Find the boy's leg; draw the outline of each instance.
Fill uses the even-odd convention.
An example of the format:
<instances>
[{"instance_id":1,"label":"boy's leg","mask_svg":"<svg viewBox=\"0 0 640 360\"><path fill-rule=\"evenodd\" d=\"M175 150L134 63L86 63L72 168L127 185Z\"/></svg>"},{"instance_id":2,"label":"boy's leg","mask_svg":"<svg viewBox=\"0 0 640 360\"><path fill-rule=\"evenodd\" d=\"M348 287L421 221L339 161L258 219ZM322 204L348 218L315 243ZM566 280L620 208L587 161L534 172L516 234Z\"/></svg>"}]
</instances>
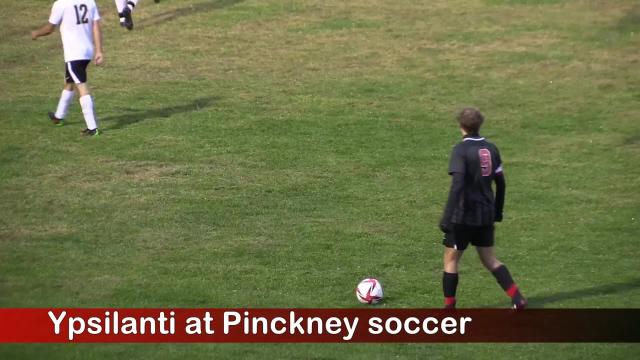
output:
<instances>
[{"instance_id":1,"label":"boy's leg","mask_svg":"<svg viewBox=\"0 0 640 360\"><path fill-rule=\"evenodd\" d=\"M78 90L79 100L87 127L83 132L84 135L97 135L97 125L93 107L93 101L87 85L87 76L86 69L91 60L79 60L77 61L72 61L67 63L67 70L77 89Z\"/></svg>"},{"instance_id":2,"label":"boy's leg","mask_svg":"<svg viewBox=\"0 0 640 360\"><path fill-rule=\"evenodd\" d=\"M123 11L126 5L126 0L115 0L115 3L118 14L121 14Z\"/></svg>"},{"instance_id":3,"label":"boy's leg","mask_svg":"<svg viewBox=\"0 0 640 360\"><path fill-rule=\"evenodd\" d=\"M444 266L443 276L442 280L445 308L455 308L456 304L456 292L459 278L458 273L458 264L464 252L447 247L445 247L443 260Z\"/></svg>"},{"instance_id":4,"label":"boy's leg","mask_svg":"<svg viewBox=\"0 0 640 360\"><path fill-rule=\"evenodd\" d=\"M68 111L68 108L72 101L74 96L73 83L66 83L62 91L55 113L49 112L49 118L57 125L62 125Z\"/></svg>"},{"instance_id":5,"label":"boy's leg","mask_svg":"<svg viewBox=\"0 0 640 360\"><path fill-rule=\"evenodd\" d=\"M132 16L132 12L137 4L137 0L115 0L116 5L120 20L120 25L127 28L128 30L132 30L134 26Z\"/></svg>"},{"instance_id":6,"label":"boy's leg","mask_svg":"<svg viewBox=\"0 0 640 360\"><path fill-rule=\"evenodd\" d=\"M86 83L75 84L80 97L79 100L82 110L87 128L88 131L83 131L84 134L89 135L94 135L97 130L97 123L94 112L93 100L90 94L89 89Z\"/></svg>"},{"instance_id":7,"label":"boy's leg","mask_svg":"<svg viewBox=\"0 0 640 360\"><path fill-rule=\"evenodd\" d=\"M125 17L124 10L126 6L126 0L115 0L115 3L117 11L119 18L120 26L125 27L125 23L126 19Z\"/></svg>"},{"instance_id":8,"label":"boy's leg","mask_svg":"<svg viewBox=\"0 0 640 360\"><path fill-rule=\"evenodd\" d=\"M481 261L486 268L490 271L506 294L511 297L513 307L517 309L524 309L527 305L526 299L522 295L517 285L514 281L507 267L495 257L494 248L493 246L477 246L476 248Z\"/></svg>"},{"instance_id":9,"label":"boy's leg","mask_svg":"<svg viewBox=\"0 0 640 360\"><path fill-rule=\"evenodd\" d=\"M456 308L456 291L458 283L458 265L464 251L467 247L469 243L469 234L468 227L463 225L453 224L451 232L445 234L442 242L445 247L444 254L443 288L445 308Z\"/></svg>"}]
</instances>

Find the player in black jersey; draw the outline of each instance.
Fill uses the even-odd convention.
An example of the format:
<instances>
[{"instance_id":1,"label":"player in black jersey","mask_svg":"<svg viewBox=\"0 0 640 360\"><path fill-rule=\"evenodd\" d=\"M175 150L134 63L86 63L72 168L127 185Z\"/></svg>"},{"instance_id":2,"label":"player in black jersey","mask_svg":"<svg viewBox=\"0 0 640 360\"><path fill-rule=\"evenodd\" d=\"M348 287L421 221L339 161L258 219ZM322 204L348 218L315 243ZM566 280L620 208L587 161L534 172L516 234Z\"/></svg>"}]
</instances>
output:
<instances>
[{"instance_id":1,"label":"player in black jersey","mask_svg":"<svg viewBox=\"0 0 640 360\"><path fill-rule=\"evenodd\" d=\"M504 291L511 297L513 308L524 309L527 303L514 282L506 266L496 259L494 252L494 223L502 220L505 191L506 186L499 152L496 146L479 135L479 131L484 119L481 112L474 108L465 108L458 114L457 118L464 140L455 146L451 155L449 173L453 178L448 199L440 225L441 230L445 233L443 243L445 245L444 258L443 287L445 299L445 308L455 308L456 302L455 295L458 282L458 263L469 243L475 246L482 263L494 276ZM496 184L496 194L495 199L492 187L494 180Z\"/></svg>"}]
</instances>

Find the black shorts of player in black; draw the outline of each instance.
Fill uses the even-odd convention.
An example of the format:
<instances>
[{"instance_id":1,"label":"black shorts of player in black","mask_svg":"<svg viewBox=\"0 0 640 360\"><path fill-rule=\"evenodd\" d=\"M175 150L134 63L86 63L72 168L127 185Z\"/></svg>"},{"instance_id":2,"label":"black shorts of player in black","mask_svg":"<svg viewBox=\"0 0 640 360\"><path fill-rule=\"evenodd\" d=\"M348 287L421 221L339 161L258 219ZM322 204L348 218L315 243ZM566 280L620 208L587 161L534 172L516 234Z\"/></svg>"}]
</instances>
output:
<instances>
[{"instance_id":1,"label":"black shorts of player in black","mask_svg":"<svg viewBox=\"0 0 640 360\"><path fill-rule=\"evenodd\" d=\"M470 244L475 246L483 264L495 277L503 289L512 299L513 307L524 308L526 303L505 265L498 261L493 253L494 237L494 222L502 220L506 183L504 177L501 158L497 147L478 134L485 117L476 108L464 108L457 117L463 136L463 141L455 146L451 155L449 173L453 178L448 199L440 224L441 230L445 233L443 241L445 248L443 282L443 290L445 298L445 307L452 308L456 305L455 295L458 281L458 264L463 252ZM496 185L496 193L495 198L492 187L494 181Z\"/></svg>"},{"instance_id":2,"label":"black shorts of player in black","mask_svg":"<svg viewBox=\"0 0 640 360\"><path fill-rule=\"evenodd\" d=\"M494 226L472 226L460 224L452 224L448 233L444 233L443 245L449 248L461 251L465 250L468 246L470 244L477 247L490 247L494 245Z\"/></svg>"}]
</instances>

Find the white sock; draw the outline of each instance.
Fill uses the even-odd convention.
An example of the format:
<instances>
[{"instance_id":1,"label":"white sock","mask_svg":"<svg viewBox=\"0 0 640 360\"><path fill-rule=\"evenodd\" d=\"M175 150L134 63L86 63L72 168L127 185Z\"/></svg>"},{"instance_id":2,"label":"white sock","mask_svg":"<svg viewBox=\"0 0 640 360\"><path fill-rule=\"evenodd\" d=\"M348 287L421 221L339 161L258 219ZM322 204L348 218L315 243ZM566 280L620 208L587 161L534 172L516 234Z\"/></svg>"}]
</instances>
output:
<instances>
[{"instance_id":1,"label":"white sock","mask_svg":"<svg viewBox=\"0 0 640 360\"><path fill-rule=\"evenodd\" d=\"M130 9L132 12L137 4L138 0L129 0L128 2L127 0L127 5Z\"/></svg>"},{"instance_id":2,"label":"white sock","mask_svg":"<svg viewBox=\"0 0 640 360\"><path fill-rule=\"evenodd\" d=\"M67 113L68 108L72 101L74 96L74 92L73 90L69 91L70 90L63 89L61 94L57 108L55 113L55 117L59 119L64 119Z\"/></svg>"},{"instance_id":3,"label":"white sock","mask_svg":"<svg viewBox=\"0 0 640 360\"><path fill-rule=\"evenodd\" d=\"M126 5L126 0L115 0L115 4L117 9L118 14L122 13Z\"/></svg>"},{"instance_id":4,"label":"white sock","mask_svg":"<svg viewBox=\"0 0 640 360\"><path fill-rule=\"evenodd\" d=\"M96 129L97 125L94 113L93 104L91 95L86 95L79 98L84 117L87 127L87 129L92 130Z\"/></svg>"}]
</instances>

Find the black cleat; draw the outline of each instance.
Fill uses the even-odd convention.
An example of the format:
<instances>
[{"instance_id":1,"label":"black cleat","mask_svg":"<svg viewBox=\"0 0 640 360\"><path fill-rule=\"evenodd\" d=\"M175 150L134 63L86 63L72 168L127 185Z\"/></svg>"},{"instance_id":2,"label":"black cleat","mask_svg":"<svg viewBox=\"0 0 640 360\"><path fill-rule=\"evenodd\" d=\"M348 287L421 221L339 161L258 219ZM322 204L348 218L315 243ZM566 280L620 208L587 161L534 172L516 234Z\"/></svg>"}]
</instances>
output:
<instances>
[{"instance_id":1,"label":"black cleat","mask_svg":"<svg viewBox=\"0 0 640 360\"><path fill-rule=\"evenodd\" d=\"M53 112L48 112L48 116L53 123L55 125L59 126L63 126L64 124L64 119L61 119L57 118Z\"/></svg>"},{"instance_id":2,"label":"black cleat","mask_svg":"<svg viewBox=\"0 0 640 360\"><path fill-rule=\"evenodd\" d=\"M130 30L132 30L134 26L133 22L131 9L127 6L126 6L123 11L120 15L124 18L124 21L120 23L122 24L120 25Z\"/></svg>"},{"instance_id":3,"label":"black cleat","mask_svg":"<svg viewBox=\"0 0 640 360\"><path fill-rule=\"evenodd\" d=\"M512 301L512 305L513 309L518 310L524 310L528 306L528 302L527 301L524 297L520 297L519 299L515 299Z\"/></svg>"},{"instance_id":4,"label":"black cleat","mask_svg":"<svg viewBox=\"0 0 640 360\"><path fill-rule=\"evenodd\" d=\"M97 136L101 134L97 128L91 130L87 128L81 131L83 137L84 136Z\"/></svg>"}]
</instances>

